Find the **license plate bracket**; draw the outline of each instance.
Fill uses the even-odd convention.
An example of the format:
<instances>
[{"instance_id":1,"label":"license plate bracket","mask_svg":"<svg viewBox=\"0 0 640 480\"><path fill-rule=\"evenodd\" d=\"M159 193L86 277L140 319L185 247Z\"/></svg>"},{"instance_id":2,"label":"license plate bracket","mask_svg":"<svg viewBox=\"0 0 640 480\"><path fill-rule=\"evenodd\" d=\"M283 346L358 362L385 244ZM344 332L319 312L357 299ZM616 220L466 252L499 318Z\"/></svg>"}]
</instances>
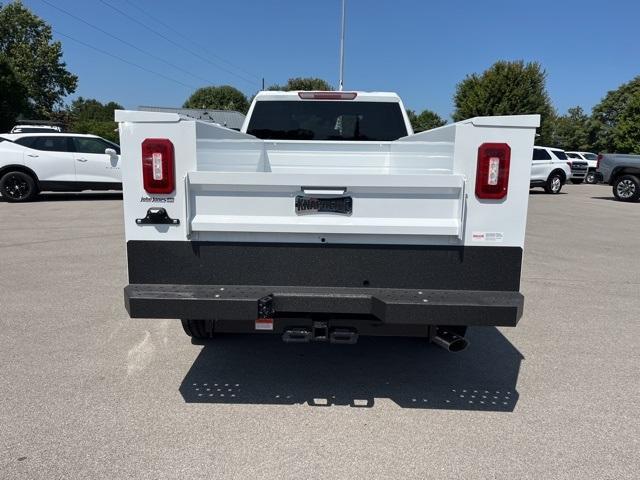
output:
<instances>
[{"instance_id":1,"label":"license plate bracket","mask_svg":"<svg viewBox=\"0 0 640 480\"><path fill-rule=\"evenodd\" d=\"M305 195L297 195L295 198L295 211L297 215L324 214L330 214L351 216L353 207L353 201L351 196L344 196L324 197Z\"/></svg>"}]
</instances>

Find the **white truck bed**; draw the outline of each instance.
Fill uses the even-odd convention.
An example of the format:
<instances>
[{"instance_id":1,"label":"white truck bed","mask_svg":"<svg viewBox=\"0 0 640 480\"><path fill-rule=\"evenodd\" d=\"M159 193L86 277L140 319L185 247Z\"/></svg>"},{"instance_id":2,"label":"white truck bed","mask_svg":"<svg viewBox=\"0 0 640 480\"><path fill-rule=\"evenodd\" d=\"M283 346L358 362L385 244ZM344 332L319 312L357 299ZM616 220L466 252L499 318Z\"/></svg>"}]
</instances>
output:
<instances>
[{"instance_id":1,"label":"white truck bed","mask_svg":"<svg viewBox=\"0 0 640 480\"><path fill-rule=\"evenodd\" d=\"M350 243L421 243L472 244L496 242L472 233L499 233L499 244L523 245L528 197L531 145L539 119L537 115L475 118L390 142L323 142L267 141L211 124L181 118L177 114L118 110L116 117L123 131L122 136L125 216L143 217L152 202L142 201L154 198L141 190L141 171L135 161L127 162L126 158L139 156L140 143L146 138L171 137L176 149L176 177L180 180L170 203L158 196L156 203L166 209L170 217L180 219L180 225L164 233L129 222L125 224L127 240L192 240L279 241L281 234L297 234L295 242L318 242L321 235L325 242ZM508 143L511 148L510 191L506 199L498 202L479 200L468 194L474 190L475 160L479 143L497 140ZM352 216L298 216L291 207L294 197L305 188L350 193L354 199L354 211Z\"/></svg>"},{"instance_id":2,"label":"white truck bed","mask_svg":"<svg viewBox=\"0 0 640 480\"><path fill-rule=\"evenodd\" d=\"M132 318L181 318L186 332L204 338L214 331L237 332L268 331L281 333L286 341L330 341L349 343L360 334L425 336L453 351L468 325L515 325L522 314L523 296L518 292L524 242L533 141L540 116L530 115L474 118L413 135L401 102L395 94L370 94L352 93L349 102L386 102L400 109L409 135L388 141L279 139L261 138L169 113L116 111L121 136L125 224L130 284L125 290L125 303ZM251 107L243 131L280 132L289 130L247 129L258 102L326 102L345 93L320 91L316 100L307 100L310 92L260 93ZM349 106L350 117L333 123L342 133L355 117L354 138L367 128L367 114L353 114L372 105ZM165 194L152 194L145 190L152 175L175 182ZM143 142L161 150L141 154ZM308 131L298 126L290 135L306 135ZM319 104L307 103L299 109L304 112ZM164 178L166 167L175 177ZM281 108L274 103L262 109ZM404 128L396 119L396 130Z\"/></svg>"}]
</instances>

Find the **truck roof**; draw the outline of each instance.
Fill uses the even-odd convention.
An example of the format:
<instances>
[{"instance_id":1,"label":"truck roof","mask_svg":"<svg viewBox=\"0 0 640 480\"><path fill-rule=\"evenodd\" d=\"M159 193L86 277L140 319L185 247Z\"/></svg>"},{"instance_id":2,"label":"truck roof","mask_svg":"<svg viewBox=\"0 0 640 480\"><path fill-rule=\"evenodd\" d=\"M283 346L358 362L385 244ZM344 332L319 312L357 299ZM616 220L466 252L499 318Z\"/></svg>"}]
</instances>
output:
<instances>
[{"instance_id":1,"label":"truck roof","mask_svg":"<svg viewBox=\"0 0 640 480\"><path fill-rule=\"evenodd\" d=\"M311 96L315 94L322 100L364 101L375 102L389 102L400 103L400 97L395 92L377 92L355 91L260 91L256 96L255 100L259 101L280 100L296 101L313 100L313 98L302 98L305 94ZM343 99L338 98L341 95L348 97ZM332 95L336 98L325 98Z\"/></svg>"}]
</instances>

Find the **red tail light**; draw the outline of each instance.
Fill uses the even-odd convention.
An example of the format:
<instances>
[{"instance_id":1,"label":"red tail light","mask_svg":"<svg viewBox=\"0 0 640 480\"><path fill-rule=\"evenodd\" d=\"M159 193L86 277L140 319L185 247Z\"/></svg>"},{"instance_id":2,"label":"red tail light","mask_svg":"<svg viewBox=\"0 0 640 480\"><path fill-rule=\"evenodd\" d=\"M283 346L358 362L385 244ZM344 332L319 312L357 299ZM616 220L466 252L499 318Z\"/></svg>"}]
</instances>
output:
<instances>
[{"instance_id":1,"label":"red tail light","mask_svg":"<svg viewBox=\"0 0 640 480\"><path fill-rule=\"evenodd\" d=\"M142 165L144 189L147 193L164 194L171 194L175 189L175 162L174 147L171 141L167 139L145 139L142 144Z\"/></svg>"},{"instance_id":2,"label":"red tail light","mask_svg":"<svg viewBox=\"0 0 640 480\"><path fill-rule=\"evenodd\" d=\"M569 167L572 167L572 163L573 162L570 161L566 162Z\"/></svg>"},{"instance_id":3,"label":"red tail light","mask_svg":"<svg viewBox=\"0 0 640 480\"><path fill-rule=\"evenodd\" d=\"M510 162L510 148L508 144L502 143L484 143L479 147L477 164L476 183L475 192L478 199L502 199L507 195L508 189Z\"/></svg>"},{"instance_id":4,"label":"red tail light","mask_svg":"<svg viewBox=\"0 0 640 480\"><path fill-rule=\"evenodd\" d=\"M596 169L599 169L601 161L603 157L603 155L602 154L598 154L597 157L597 162Z\"/></svg>"},{"instance_id":5,"label":"red tail light","mask_svg":"<svg viewBox=\"0 0 640 480\"><path fill-rule=\"evenodd\" d=\"M357 92L336 92L322 91L318 92L306 91L302 91L298 93L298 94L301 99L308 99L331 100L354 100L357 96Z\"/></svg>"}]
</instances>

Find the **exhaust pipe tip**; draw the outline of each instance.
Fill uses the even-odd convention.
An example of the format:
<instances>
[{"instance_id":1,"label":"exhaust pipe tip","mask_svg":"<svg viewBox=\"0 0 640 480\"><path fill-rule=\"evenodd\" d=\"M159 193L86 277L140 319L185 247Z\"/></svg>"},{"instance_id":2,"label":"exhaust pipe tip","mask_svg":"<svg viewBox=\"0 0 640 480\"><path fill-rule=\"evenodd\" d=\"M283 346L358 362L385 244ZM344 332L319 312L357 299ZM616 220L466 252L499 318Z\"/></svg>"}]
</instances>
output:
<instances>
[{"instance_id":1,"label":"exhaust pipe tip","mask_svg":"<svg viewBox=\"0 0 640 480\"><path fill-rule=\"evenodd\" d=\"M438 328L436 334L432 339L432 342L444 349L450 352L455 353L465 350L470 345L467 339L443 328Z\"/></svg>"}]
</instances>

